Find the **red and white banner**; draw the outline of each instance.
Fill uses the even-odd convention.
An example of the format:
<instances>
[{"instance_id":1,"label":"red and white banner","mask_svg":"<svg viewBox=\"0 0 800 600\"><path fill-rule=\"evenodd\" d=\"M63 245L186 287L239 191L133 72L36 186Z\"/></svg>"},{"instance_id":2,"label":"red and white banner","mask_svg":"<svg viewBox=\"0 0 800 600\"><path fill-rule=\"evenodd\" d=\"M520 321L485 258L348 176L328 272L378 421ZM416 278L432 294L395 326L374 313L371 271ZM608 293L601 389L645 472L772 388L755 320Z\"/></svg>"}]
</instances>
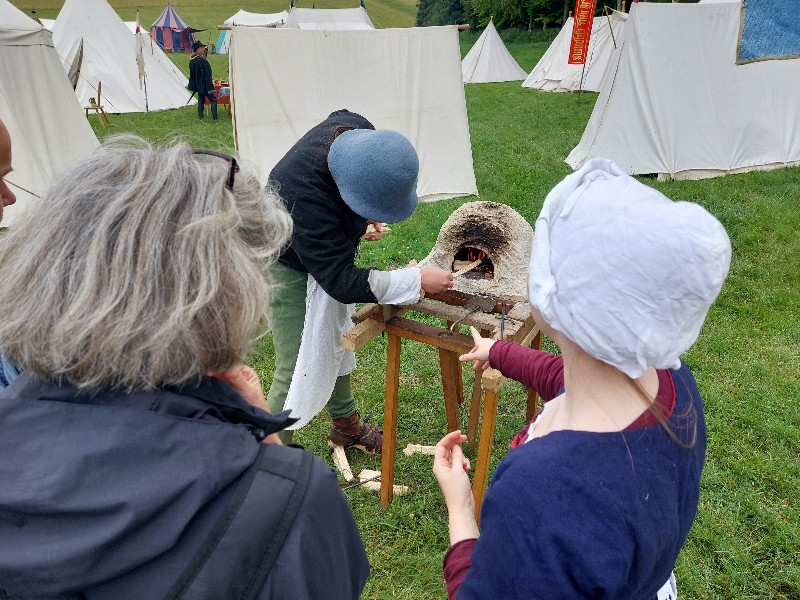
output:
<instances>
[{"instance_id":1,"label":"red and white banner","mask_svg":"<svg viewBox=\"0 0 800 600\"><path fill-rule=\"evenodd\" d=\"M587 56L594 14L597 0L576 0L572 37L570 46L568 64L585 64Z\"/></svg>"}]
</instances>

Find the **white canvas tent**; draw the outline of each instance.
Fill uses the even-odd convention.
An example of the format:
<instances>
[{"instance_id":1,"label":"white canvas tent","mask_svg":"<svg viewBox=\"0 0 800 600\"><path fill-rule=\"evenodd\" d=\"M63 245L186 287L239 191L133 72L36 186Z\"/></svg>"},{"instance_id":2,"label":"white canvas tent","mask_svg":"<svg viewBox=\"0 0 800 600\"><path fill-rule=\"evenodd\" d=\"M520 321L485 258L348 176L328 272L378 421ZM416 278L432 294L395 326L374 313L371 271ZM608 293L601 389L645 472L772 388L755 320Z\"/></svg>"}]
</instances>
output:
<instances>
[{"instance_id":1,"label":"white canvas tent","mask_svg":"<svg viewBox=\"0 0 800 600\"><path fill-rule=\"evenodd\" d=\"M141 28L140 33L142 37L142 42L143 52L151 54L150 59L161 63L167 70L171 70L178 79L182 81L185 76L182 72L166 55L157 43L154 42L147 32L145 28ZM52 32L56 21L55 19L40 19L39 20L48 31ZM125 21L124 24L135 37L137 25L136 21Z\"/></svg>"},{"instance_id":2,"label":"white canvas tent","mask_svg":"<svg viewBox=\"0 0 800 600\"><path fill-rule=\"evenodd\" d=\"M623 38L627 14L612 10L608 15L594 16L585 69L583 64L568 64L570 46L574 22L574 18L570 16L553 42L523 83L523 87L556 92L569 92L581 90L598 92L600 88L604 74Z\"/></svg>"},{"instance_id":3,"label":"white canvas tent","mask_svg":"<svg viewBox=\"0 0 800 600\"><path fill-rule=\"evenodd\" d=\"M408 136L421 158L417 194L425 200L477 194L461 72L458 33L455 26L357 31L307 31L292 29L235 28L230 53L234 133L238 152L255 167L263 181L277 162L303 134L336 110L345 108L365 116L378 128L396 130Z\"/></svg>"},{"instance_id":4,"label":"white canvas tent","mask_svg":"<svg viewBox=\"0 0 800 600\"><path fill-rule=\"evenodd\" d=\"M0 0L0 118L8 129L12 142L12 172L5 178L18 201L4 210L2 226L10 226L33 203L39 199L15 186L19 186L42 197L53 181L76 162L86 157L100 146L72 90L63 68L53 46L51 34L40 25L13 6L6 0Z\"/></svg>"},{"instance_id":5,"label":"white canvas tent","mask_svg":"<svg viewBox=\"0 0 800 600\"><path fill-rule=\"evenodd\" d=\"M284 25L288 16L288 12L284 11L277 13L251 13L240 9L237 13L224 21L225 25L234 26L232 25L251 27L279 27ZM231 30L222 30L216 43L216 53L227 54L229 50Z\"/></svg>"},{"instance_id":6,"label":"white canvas tent","mask_svg":"<svg viewBox=\"0 0 800 600\"><path fill-rule=\"evenodd\" d=\"M740 3L680 4L639 3L634 5L626 27L625 39L609 77L605 80L593 112L579 143L566 160L575 170L591 158L604 157L615 160L627 172L633 174L658 173L663 178L702 178L730 173L800 164L800 59L775 60L735 65L740 21Z\"/></svg>"},{"instance_id":7,"label":"white canvas tent","mask_svg":"<svg viewBox=\"0 0 800 600\"><path fill-rule=\"evenodd\" d=\"M375 28L364 7L342 9L329 9L301 8L293 7L289 12L284 26L288 28L322 30L362 30Z\"/></svg>"},{"instance_id":8,"label":"white canvas tent","mask_svg":"<svg viewBox=\"0 0 800 600\"><path fill-rule=\"evenodd\" d=\"M518 64L506 48L491 19L484 31L464 58L462 62L462 74L464 83L481 83L524 80L527 74Z\"/></svg>"},{"instance_id":9,"label":"white canvas tent","mask_svg":"<svg viewBox=\"0 0 800 600\"><path fill-rule=\"evenodd\" d=\"M150 41L149 32L141 33L146 77L146 97L144 86L140 86L138 70L135 59L136 38L106 0L67 0L60 12L53 29L53 40L66 69L75 86L75 92L81 105L88 105L90 97L96 97L98 83L102 82L102 102L107 113L144 112L148 110L161 110L185 106L190 94L186 89L187 79L162 52L156 52L157 45Z\"/></svg>"}]
</instances>

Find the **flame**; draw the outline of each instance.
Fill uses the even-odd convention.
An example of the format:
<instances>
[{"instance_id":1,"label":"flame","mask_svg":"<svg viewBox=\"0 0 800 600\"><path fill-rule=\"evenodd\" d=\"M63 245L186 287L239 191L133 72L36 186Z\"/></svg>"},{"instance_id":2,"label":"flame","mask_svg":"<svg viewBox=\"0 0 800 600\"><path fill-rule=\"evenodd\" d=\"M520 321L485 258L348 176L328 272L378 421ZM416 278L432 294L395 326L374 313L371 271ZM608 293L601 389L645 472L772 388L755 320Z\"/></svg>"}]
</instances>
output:
<instances>
[{"instance_id":1,"label":"flame","mask_svg":"<svg viewBox=\"0 0 800 600\"><path fill-rule=\"evenodd\" d=\"M476 273L489 278L493 277L493 264L487 253L477 248L465 246L457 253L457 259L464 260L471 262L478 260L483 261L478 265L471 269L469 273Z\"/></svg>"}]
</instances>

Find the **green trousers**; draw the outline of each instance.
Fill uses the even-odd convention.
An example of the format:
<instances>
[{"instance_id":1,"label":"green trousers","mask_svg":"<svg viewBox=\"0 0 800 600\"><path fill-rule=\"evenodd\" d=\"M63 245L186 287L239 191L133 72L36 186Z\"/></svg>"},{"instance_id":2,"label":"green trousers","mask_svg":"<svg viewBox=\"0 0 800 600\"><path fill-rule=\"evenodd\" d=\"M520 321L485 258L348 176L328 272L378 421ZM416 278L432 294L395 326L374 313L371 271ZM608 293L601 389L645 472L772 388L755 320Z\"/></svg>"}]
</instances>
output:
<instances>
[{"instance_id":1,"label":"green trousers","mask_svg":"<svg viewBox=\"0 0 800 600\"><path fill-rule=\"evenodd\" d=\"M307 281L307 275L276 263L269 269L275 285L270 299L272 331L275 350L275 371L272 383L267 396L267 403L273 414L283 410L300 348L305 316ZM333 391L327 403L326 408L332 419L348 417L357 412L350 382L350 375L337 377ZM285 444L291 443L292 431L279 432L279 436Z\"/></svg>"}]
</instances>

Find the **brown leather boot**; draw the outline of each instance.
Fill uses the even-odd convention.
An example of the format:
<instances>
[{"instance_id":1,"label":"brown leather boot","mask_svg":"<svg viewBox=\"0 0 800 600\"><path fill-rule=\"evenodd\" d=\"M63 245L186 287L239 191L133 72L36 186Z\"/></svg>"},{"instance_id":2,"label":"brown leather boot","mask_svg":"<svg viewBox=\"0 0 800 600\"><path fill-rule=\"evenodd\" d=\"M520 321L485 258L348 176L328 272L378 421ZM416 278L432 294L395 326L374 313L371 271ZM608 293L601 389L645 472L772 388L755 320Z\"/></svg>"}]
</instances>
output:
<instances>
[{"instance_id":1,"label":"brown leather boot","mask_svg":"<svg viewBox=\"0 0 800 600\"><path fill-rule=\"evenodd\" d=\"M369 424L360 420L359 412L355 413L349 417L333 419L329 439L333 444L345 447L354 447L370 453L381 454L382 448L382 431L377 424Z\"/></svg>"}]
</instances>

